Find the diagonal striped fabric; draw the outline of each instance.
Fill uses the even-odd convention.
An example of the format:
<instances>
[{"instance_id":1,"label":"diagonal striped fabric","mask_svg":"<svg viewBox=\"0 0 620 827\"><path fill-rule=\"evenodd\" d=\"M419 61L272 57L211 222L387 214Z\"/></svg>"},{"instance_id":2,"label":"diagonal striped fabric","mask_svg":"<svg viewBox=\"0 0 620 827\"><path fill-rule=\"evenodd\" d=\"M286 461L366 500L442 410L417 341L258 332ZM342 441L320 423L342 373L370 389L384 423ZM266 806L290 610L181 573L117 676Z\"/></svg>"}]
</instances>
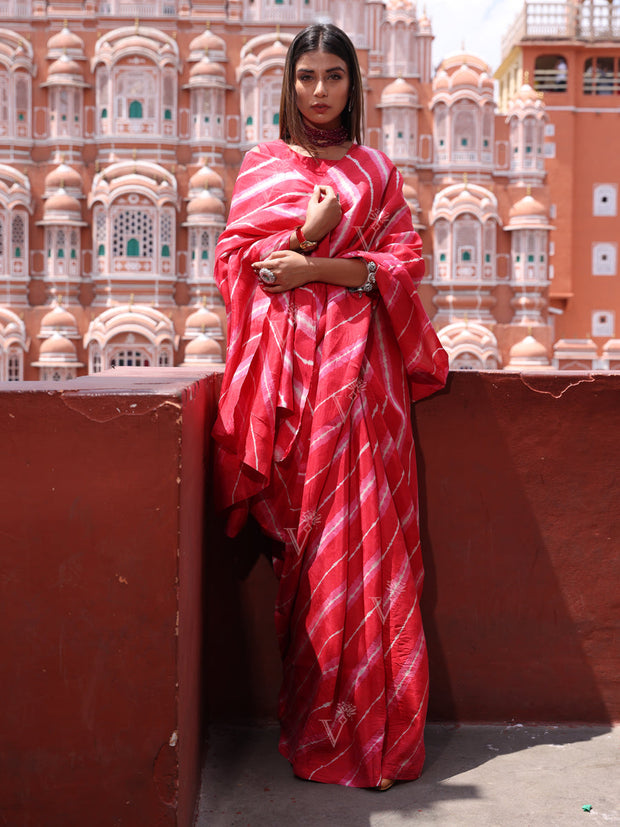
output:
<instances>
[{"instance_id":1,"label":"diagonal striped fabric","mask_svg":"<svg viewBox=\"0 0 620 827\"><path fill-rule=\"evenodd\" d=\"M377 786L382 778L413 779L420 774L424 760L423 733L428 694L428 665L419 607L423 573L419 539L415 457L409 404L444 386L448 360L422 307L415 287L423 275L419 236L414 232L399 173L384 154L355 144L340 162L304 158L279 141L257 147L246 155L235 188L228 226L218 242L216 276L228 312L228 353L217 422L213 432L217 445L215 487L228 516L228 531L235 535L251 510L266 533L284 543L284 556L273 561L279 584L275 619L285 668L280 700L281 749L299 776L323 782L365 787ZM316 283L269 297L260 290L251 264L288 245L291 230L304 221L308 200L315 184L332 185L339 194L344 217L313 254L322 257L359 257L376 262L378 294L358 296L340 287Z\"/></svg>"}]
</instances>

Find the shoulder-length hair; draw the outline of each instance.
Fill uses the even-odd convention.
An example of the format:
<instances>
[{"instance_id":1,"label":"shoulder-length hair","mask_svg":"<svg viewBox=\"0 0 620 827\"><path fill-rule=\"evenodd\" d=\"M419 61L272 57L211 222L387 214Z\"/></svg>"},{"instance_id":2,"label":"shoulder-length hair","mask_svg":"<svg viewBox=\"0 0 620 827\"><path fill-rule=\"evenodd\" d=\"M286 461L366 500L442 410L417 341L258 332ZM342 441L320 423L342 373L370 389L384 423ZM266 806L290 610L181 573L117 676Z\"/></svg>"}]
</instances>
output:
<instances>
[{"instance_id":1,"label":"shoulder-length hair","mask_svg":"<svg viewBox=\"0 0 620 827\"><path fill-rule=\"evenodd\" d=\"M291 43L286 56L280 106L279 123L280 138L286 142L301 146L309 151L313 150L303 127L302 118L297 106L295 87L295 73L297 64L302 55L316 50L335 55L344 61L347 67L350 84L348 103L341 115L342 125L349 131L349 139L362 143L363 97L362 78L355 48L347 34L333 24L313 24L297 34Z\"/></svg>"}]
</instances>

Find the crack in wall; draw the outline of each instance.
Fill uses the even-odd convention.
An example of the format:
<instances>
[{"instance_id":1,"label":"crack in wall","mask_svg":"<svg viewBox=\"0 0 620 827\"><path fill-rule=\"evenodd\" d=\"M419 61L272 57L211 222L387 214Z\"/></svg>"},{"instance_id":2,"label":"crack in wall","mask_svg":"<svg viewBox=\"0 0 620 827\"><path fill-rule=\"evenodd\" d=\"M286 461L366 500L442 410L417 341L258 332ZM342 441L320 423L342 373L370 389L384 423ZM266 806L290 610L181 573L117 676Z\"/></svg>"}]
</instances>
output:
<instances>
[{"instance_id":1,"label":"crack in wall","mask_svg":"<svg viewBox=\"0 0 620 827\"><path fill-rule=\"evenodd\" d=\"M152 397L136 402L136 396L131 396L122 401L118 396L112 397L101 395L87 395L78 392L64 391L60 395L62 401L65 406L91 421L99 423L105 423L124 416L144 416L171 406L179 412L182 408L182 403L168 399L153 401Z\"/></svg>"},{"instance_id":2,"label":"crack in wall","mask_svg":"<svg viewBox=\"0 0 620 827\"><path fill-rule=\"evenodd\" d=\"M520 380L528 389L536 393L550 395L555 399L559 399L570 389L584 383L591 383L597 381L593 375L589 374L587 376L574 381L569 381L565 383L563 388L558 392L544 388L536 387L528 381L533 379L533 375L528 375L520 374ZM550 376L544 376L536 377L546 384L554 383L557 384L558 380L563 378L556 375Z\"/></svg>"}]
</instances>

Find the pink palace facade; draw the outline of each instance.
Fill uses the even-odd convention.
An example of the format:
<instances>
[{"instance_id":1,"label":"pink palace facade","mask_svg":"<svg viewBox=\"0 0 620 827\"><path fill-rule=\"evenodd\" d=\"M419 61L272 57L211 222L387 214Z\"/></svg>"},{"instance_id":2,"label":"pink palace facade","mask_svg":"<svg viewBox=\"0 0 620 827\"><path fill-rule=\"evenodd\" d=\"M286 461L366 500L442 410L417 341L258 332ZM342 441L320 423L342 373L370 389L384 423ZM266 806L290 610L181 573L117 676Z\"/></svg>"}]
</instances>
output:
<instances>
[{"instance_id":1,"label":"pink palace facade","mask_svg":"<svg viewBox=\"0 0 620 827\"><path fill-rule=\"evenodd\" d=\"M499 115L489 66L471 54L446 57L434 74L431 65L432 22L408 0L222 0L86 1L3 0L0 37L0 380L66 379L116 366L197 365L222 362L225 348L224 311L213 277L214 247L225 222L234 181L243 153L257 142L277 138L280 83L286 49L296 30L311 22L329 19L347 30L359 50L365 80L367 144L384 150L401 169L414 222L422 236L428 272L420 292L455 368L551 370L561 368L548 292L554 271L549 238L554 229L545 162L546 111L543 97L521 78ZM584 367L605 369L618 363L620 345L612 334Z\"/></svg>"}]
</instances>

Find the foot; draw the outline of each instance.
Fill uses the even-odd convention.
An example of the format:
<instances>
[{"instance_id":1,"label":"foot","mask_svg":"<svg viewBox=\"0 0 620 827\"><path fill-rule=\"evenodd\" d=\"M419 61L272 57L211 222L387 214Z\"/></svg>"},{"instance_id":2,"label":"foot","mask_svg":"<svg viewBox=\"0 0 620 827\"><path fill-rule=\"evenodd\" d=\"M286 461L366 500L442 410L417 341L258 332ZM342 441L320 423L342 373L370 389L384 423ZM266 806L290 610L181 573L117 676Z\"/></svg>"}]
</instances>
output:
<instances>
[{"instance_id":1,"label":"foot","mask_svg":"<svg viewBox=\"0 0 620 827\"><path fill-rule=\"evenodd\" d=\"M393 786L394 782L393 780L384 778L380 782L378 786L378 790L382 791L386 791L388 790Z\"/></svg>"}]
</instances>

